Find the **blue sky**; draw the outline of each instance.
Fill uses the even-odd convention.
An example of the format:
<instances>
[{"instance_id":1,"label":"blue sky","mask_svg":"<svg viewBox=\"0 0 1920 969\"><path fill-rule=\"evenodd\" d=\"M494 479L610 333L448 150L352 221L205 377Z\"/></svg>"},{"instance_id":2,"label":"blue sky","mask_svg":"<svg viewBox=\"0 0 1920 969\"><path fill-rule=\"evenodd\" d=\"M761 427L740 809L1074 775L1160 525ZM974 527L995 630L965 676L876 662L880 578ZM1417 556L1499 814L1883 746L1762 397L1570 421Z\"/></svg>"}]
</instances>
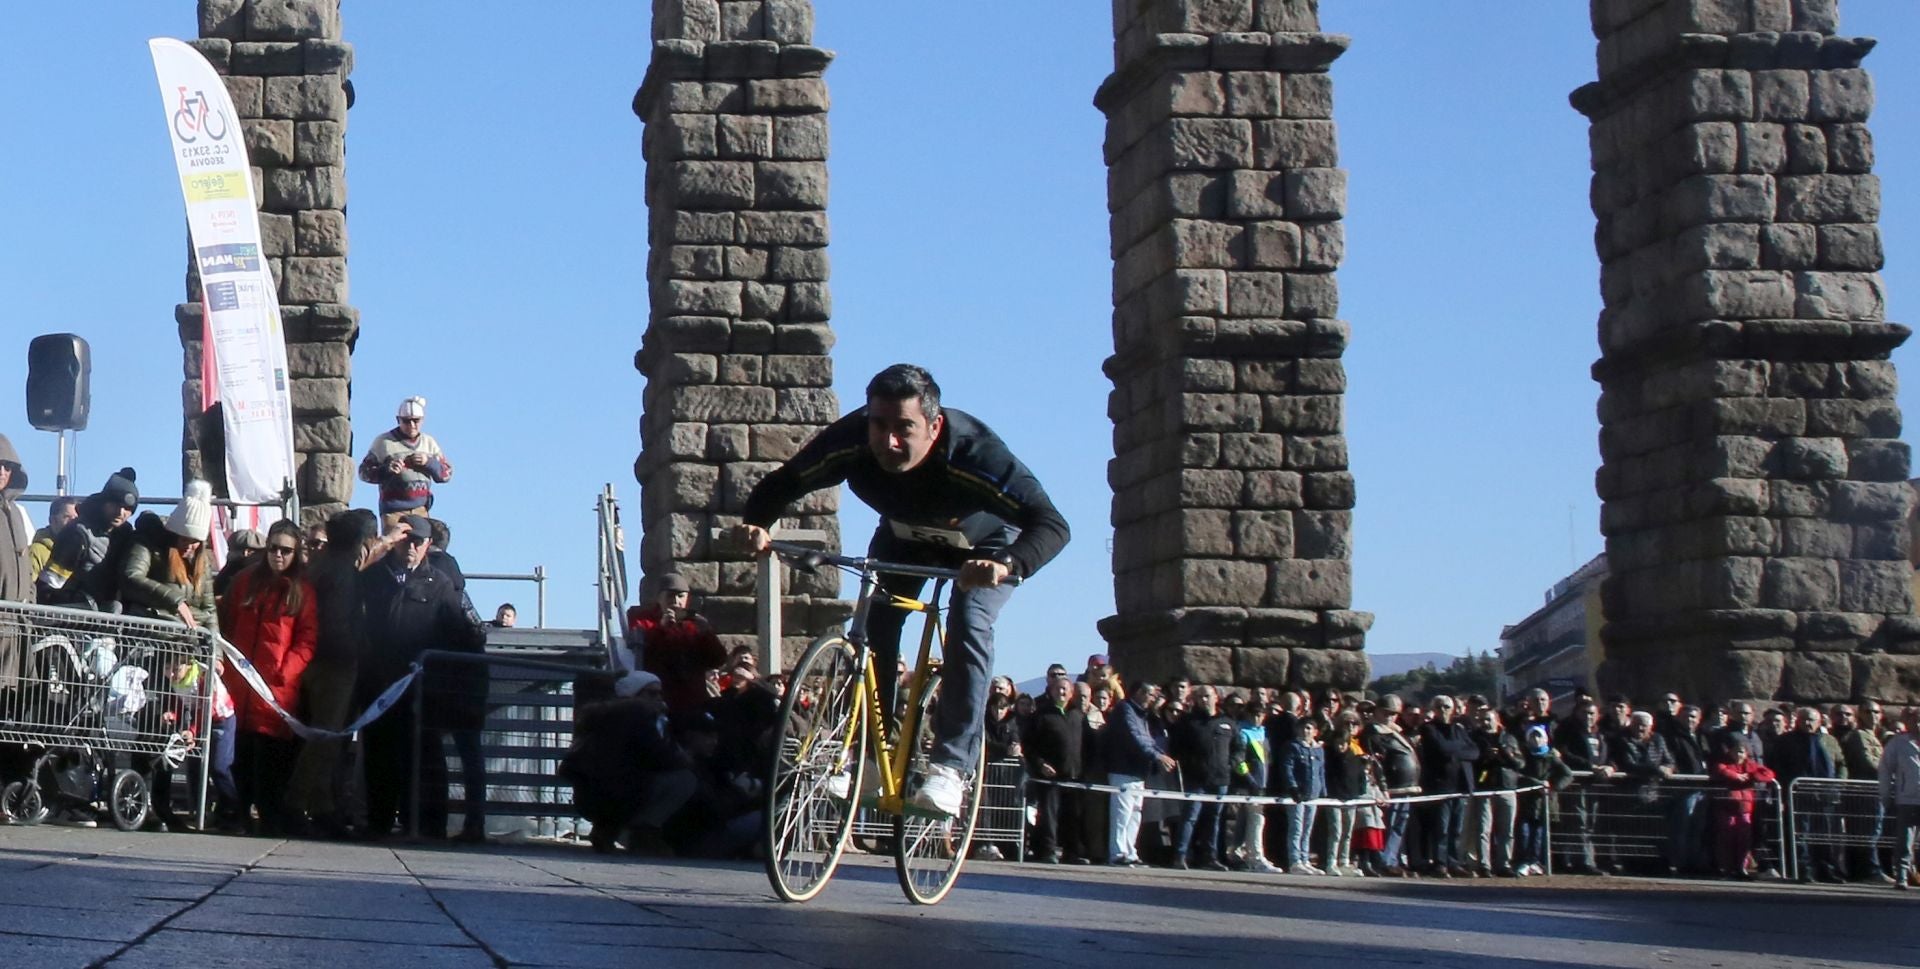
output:
<instances>
[{"instance_id":1,"label":"blue sky","mask_svg":"<svg viewBox=\"0 0 1920 969\"><path fill-rule=\"evenodd\" d=\"M1565 96L1593 76L1594 45L1580 0L1485 0L1470 4L1325 0L1324 26L1355 39L1334 70L1343 164L1352 172L1342 315L1352 323L1348 425L1357 487L1355 607L1379 614L1369 647L1378 652L1485 650L1567 570L1598 551L1593 363L1598 299L1584 123ZM346 4L346 36L359 50L348 144L352 300L364 316L355 366L356 446L363 450L406 394L429 397L428 425L459 466L436 507L456 528L455 551L471 571L550 570L555 624L591 622L594 494L613 481L637 524L639 489L632 477L643 381L630 364L647 322L641 126L627 107L648 63L647 3L576 0L552 24L528 21L529 4L501 0ZM822 0L817 42L833 50L832 245L837 374L844 404L878 368L905 358L931 367L952 403L991 422L1044 481L1075 528L1076 542L1011 604L1000 626L1000 668L1022 678L1102 648L1093 623L1112 611L1104 466L1112 451L1100 362L1112 351L1102 120L1090 96L1112 66L1107 3L983 0L962 4ZM183 296L185 227L144 40L195 34L192 0L96 0L81 33L63 4L10 9L0 51L12 133L0 158L0 278L14 350L0 354L0 387L23 387L28 337L68 329L89 337L95 350L93 427L80 438L77 487L90 491L122 463L138 467L150 494L177 490L181 364L171 307ZM1873 57L1891 319L1911 323L1920 229L1920 10L1910 0L1846 0L1842 30L1882 39ZM53 435L28 430L18 409L0 418L42 491L52 485ZM860 546L873 520L849 500L844 532ZM532 609L526 589L479 587L481 607L509 597Z\"/></svg>"}]
</instances>

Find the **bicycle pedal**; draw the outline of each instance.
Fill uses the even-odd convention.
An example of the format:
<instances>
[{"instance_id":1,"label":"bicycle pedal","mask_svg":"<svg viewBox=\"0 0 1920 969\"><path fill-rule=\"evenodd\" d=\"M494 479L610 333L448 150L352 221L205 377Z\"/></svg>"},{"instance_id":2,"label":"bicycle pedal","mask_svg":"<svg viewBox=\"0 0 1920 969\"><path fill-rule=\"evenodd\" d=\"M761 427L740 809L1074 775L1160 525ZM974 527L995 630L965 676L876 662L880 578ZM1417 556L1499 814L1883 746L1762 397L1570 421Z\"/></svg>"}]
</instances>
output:
<instances>
[{"instance_id":1,"label":"bicycle pedal","mask_svg":"<svg viewBox=\"0 0 1920 969\"><path fill-rule=\"evenodd\" d=\"M860 798L861 808L896 815L905 813L904 799L897 797L890 798L880 794L867 794Z\"/></svg>"}]
</instances>

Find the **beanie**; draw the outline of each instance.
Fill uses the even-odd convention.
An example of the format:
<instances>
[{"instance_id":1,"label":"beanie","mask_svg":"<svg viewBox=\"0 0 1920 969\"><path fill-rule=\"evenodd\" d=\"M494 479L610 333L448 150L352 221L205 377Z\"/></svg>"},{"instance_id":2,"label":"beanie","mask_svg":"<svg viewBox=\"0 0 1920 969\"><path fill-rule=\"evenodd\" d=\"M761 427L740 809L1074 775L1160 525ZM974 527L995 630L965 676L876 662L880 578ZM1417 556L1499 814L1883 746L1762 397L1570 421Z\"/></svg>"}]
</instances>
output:
<instances>
[{"instance_id":1,"label":"beanie","mask_svg":"<svg viewBox=\"0 0 1920 969\"><path fill-rule=\"evenodd\" d=\"M614 691L616 696L624 698L636 696L643 688L661 683L659 677L651 673L640 671L631 671L622 676L615 682Z\"/></svg>"},{"instance_id":2,"label":"beanie","mask_svg":"<svg viewBox=\"0 0 1920 969\"><path fill-rule=\"evenodd\" d=\"M425 414L426 399L422 396L411 396L406 398L400 403L396 412L396 418L424 418Z\"/></svg>"},{"instance_id":3,"label":"beanie","mask_svg":"<svg viewBox=\"0 0 1920 969\"><path fill-rule=\"evenodd\" d=\"M129 509L137 507L139 499L139 493L135 482L137 477L135 470L129 467L124 467L110 477L98 494L109 502L119 504Z\"/></svg>"},{"instance_id":4,"label":"beanie","mask_svg":"<svg viewBox=\"0 0 1920 969\"><path fill-rule=\"evenodd\" d=\"M209 482L197 479L187 483L183 498L166 520L167 530L179 536L202 542L206 541L209 535L212 517L212 491Z\"/></svg>"}]
</instances>

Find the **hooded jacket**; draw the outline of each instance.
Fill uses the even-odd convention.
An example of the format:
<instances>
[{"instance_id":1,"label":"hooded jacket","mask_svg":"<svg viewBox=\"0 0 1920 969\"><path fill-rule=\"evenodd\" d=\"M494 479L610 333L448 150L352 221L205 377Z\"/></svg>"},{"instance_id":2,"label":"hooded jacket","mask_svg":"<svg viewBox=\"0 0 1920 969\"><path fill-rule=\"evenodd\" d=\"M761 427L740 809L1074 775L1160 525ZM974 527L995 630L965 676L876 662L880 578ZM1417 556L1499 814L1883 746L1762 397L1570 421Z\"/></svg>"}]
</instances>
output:
<instances>
[{"instance_id":1,"label":"hooded jacket","mask_svg":"<svg viewBox=\"0 0 1920 969\"><path fill-rule=\"evenodd\" d=\"M315 652L317 636L317 597L307 579L273 576L264 564L239 572L220 604L221 627L226 637L251 662L281 708L300 716L300 680ZM239 728L246 732L293 740L293 731L240 677L237 669L230 666L223 672L227 687L238 703ZM302 591L299 610L289 613L288 600L294 581L299 583Z\"/></svg>"},{"instance_id":2,"label":"hooded jacket","mask_svg":"<svg viewBox=\"0 0 1920 969\"><path fill-rule=\"evenodd\" d=\"M33 540L34 530L16 500L27 488L28 476L13 445L5 435L0 435L0 464L11 469L11 476L4 488L0 488L0 601L31 601L33 578L28 567L28 550Z\"/></svg>"},{"instance_id":3,"label":"hooded jacket","mask_svg":"<svg viewBox=\"0 0 1920 969\"><path fill-rule=\"evenodd\" d=\"M216 623L214 592L212 588L213 571L203 542L198 556L201 560L198 579L188 584L179 583L170 575L168 554L176 538L159 515L148 512L140 515L133 528L134 539L128 546L119 568L119 598L126 614L166 620L178 620L178 606L185 602L199 625L211 627Z\"/></svg>"}]
</instances>

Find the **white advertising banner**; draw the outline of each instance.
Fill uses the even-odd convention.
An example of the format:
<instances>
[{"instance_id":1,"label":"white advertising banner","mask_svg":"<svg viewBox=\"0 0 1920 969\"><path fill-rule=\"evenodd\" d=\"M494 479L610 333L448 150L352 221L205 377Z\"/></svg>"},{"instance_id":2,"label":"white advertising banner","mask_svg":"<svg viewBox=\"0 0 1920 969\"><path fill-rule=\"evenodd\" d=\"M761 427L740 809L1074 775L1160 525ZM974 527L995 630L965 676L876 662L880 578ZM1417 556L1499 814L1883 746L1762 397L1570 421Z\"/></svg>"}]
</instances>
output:
<instances>
[{"instance_id":1,"label":"white advertising banner","mask_svg":"<svg viewBox=\"0 0 1920 969\"><path fill-rule=\"evenodd\" d=\"M149 41L185 204L191 240L203 290L203 405L218 400L223 409L228 496L239 502L278 502L285 486L294 478L295 466L285 338L272 275L263 253L255 196L239 118L220 76L198 52L182 41L158 37Z\"/></svg>"}]
</instances>

